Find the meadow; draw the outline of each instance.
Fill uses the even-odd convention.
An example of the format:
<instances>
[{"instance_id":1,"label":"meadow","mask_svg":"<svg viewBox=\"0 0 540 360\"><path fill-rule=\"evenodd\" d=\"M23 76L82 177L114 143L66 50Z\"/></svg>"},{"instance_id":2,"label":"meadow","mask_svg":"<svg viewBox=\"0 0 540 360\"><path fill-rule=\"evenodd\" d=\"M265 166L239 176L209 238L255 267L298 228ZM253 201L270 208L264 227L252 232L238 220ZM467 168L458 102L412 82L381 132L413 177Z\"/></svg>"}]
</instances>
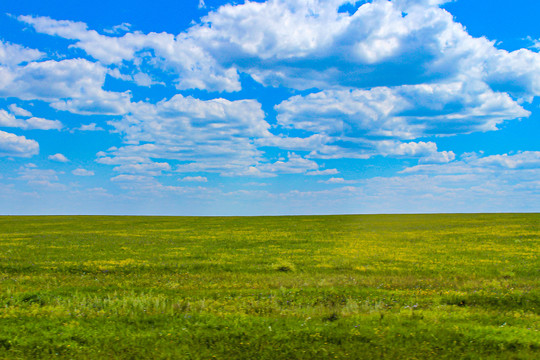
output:
<instances>
[{"instance_id":1,"label":"meadow","mask_svg":"<svg viewBox=\"0 0 540 360\"><path fill-rule=\"evenodd\" d=\"M540 214L452 214L446 215L375 215L269 217L122 217L84 216L0 217L0 358L13 359L142 359L540 359Z\"/></svg>"}]
</instances>

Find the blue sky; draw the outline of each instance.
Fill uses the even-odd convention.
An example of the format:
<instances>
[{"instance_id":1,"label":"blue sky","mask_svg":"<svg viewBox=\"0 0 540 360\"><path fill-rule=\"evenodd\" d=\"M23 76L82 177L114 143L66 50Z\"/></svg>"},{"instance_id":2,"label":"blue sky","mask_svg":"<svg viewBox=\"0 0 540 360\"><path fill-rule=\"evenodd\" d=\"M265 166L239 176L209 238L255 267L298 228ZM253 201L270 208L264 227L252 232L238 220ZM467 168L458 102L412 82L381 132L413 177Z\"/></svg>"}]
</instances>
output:
<instances>
[{"instance_id":1,"label":"blue sky","mask_svg":"<svg viewBox=\"0 0 540 360\"><path fill-rule=\"evenodd\" d=\"M221 215L460 212L539 212L540 208L540 28L537 24L540 2L531 0L506 1L498 0L400 0L346 1L342 0L196 1L68 1L30 1L0 2L0 214L78 214Z\"/></svg>"}]
</instances>

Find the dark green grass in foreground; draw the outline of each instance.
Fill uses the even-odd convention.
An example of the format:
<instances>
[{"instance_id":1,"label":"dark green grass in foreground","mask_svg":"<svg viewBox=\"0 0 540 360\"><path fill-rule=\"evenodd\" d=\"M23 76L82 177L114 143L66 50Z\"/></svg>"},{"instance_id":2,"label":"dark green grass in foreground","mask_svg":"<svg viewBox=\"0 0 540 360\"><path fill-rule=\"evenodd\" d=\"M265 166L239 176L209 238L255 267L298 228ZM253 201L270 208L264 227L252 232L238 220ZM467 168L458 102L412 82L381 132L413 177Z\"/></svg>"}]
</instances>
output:
<instances>
[{"instance_id":1,"label":"dark green grass in foreground","mask_svg":"<svg viewBox=\"0 0 540 360\"><path fill-rule=\"evenodd\" d=\"M216 218L174 217L0 217L0 358L110 358L263 359L370 358L409 359L457 358L530 359L540 358L540 260L540 214L503 214L499 215L436 215Z\"/></svg>"}]
</instances>

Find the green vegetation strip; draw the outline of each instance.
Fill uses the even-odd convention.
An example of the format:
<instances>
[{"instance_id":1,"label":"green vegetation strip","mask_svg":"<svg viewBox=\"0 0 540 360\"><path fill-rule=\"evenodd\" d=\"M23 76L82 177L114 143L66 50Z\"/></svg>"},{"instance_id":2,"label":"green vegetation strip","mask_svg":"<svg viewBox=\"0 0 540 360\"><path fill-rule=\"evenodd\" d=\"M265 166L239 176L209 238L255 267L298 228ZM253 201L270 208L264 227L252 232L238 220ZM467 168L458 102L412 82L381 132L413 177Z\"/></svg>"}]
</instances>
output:
<instances>
[{"instance_id":1,"label":"green vegetation strip","mask_svg":"<svg viewBox=\"0 0 540 360\"><path fill-rule=\"evenodd\" d=\"M261 217L0 217L0 358L139 359L454 359L540 359L540 246L540 214L477 214L473 215L406 215Z\"/></svg>"}]
</instances>

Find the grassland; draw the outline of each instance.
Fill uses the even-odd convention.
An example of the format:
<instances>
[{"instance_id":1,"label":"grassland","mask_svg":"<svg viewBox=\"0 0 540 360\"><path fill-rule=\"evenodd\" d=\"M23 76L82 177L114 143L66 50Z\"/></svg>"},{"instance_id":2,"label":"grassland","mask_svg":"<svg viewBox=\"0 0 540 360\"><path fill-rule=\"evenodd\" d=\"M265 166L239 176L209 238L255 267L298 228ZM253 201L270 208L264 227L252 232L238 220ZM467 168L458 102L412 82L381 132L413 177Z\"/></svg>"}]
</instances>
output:
<instances>
[{"instance_id":1,"label":"grassland","mask_svg":"<svg viewBox=\"0 0 540 360\"><path fill-rule=\"evenodd\" d=\"M481 214L473 215L419 215L221 218L217 217L0 217L0 358L151 359L368 359L372 358L409 359L529 359L540 358L540 287L540 214Z\"/></svg>"}]
</instances>

